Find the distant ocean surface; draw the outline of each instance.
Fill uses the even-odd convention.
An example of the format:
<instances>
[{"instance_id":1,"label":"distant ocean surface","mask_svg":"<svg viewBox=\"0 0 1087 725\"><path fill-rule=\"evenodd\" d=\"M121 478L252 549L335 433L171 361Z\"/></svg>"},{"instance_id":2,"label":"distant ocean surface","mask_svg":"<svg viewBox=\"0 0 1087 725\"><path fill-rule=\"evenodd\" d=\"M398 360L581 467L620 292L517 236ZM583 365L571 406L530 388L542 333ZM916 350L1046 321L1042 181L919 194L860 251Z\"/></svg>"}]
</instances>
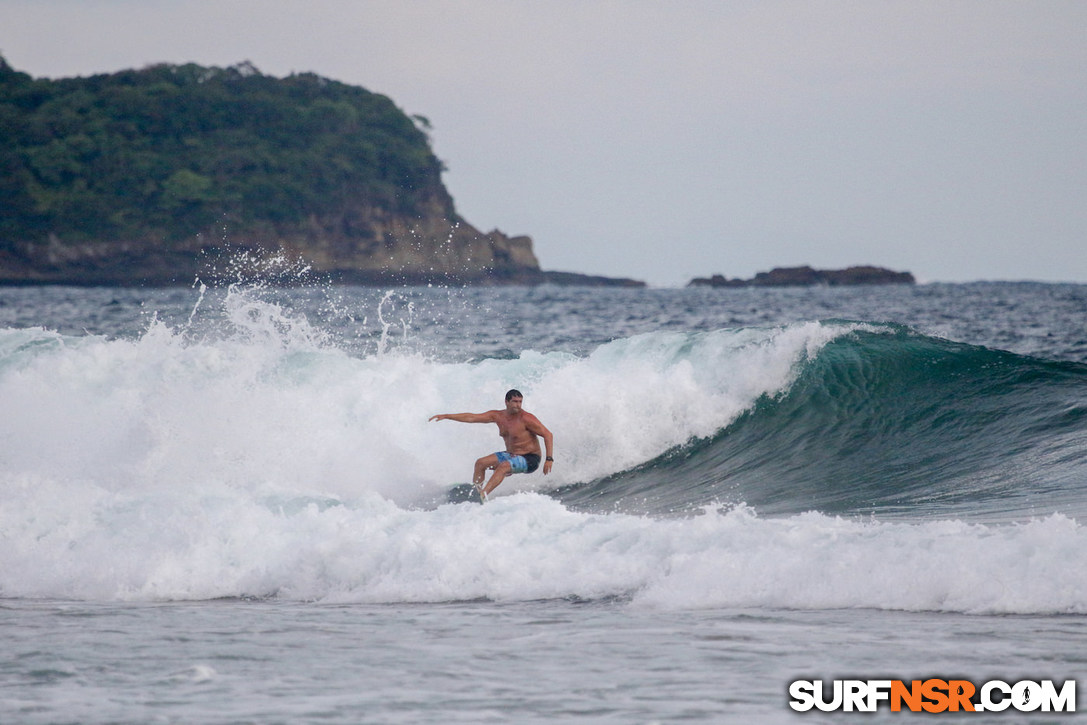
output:
<instances>
[{"instance_id":1,"label":"distant ocean surface","mask_svg":"<svg viewBox=\"0 0 1087 725\"><path fill-rule=\"evenodd\" d=\"M789 684L794 680L959 678L975 682L1081 678L1087 657L1087 285L1003 283L796 289L394 288L265 285L256 274L220 288L135 289L43 287L0 290L0 723L912 722L924 717L882 708L877 714L791 710ZM487 505L445 503L449 486L470 479L473 460L502 446L493 426L427 422L431 414L496 409L511 386L555 435L555 472L508 478ZM1079 722L1083 715L1009 711L969 716L970 722Z\"/></svg>"}]
</instances>

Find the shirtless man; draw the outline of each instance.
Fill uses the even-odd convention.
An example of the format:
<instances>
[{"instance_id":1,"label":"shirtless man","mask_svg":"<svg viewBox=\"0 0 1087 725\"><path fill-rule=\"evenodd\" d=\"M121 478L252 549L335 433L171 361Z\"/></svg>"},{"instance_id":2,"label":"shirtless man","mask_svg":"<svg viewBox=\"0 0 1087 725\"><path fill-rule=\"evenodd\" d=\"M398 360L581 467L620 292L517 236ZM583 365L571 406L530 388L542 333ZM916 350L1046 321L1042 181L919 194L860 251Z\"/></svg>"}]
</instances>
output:
<instances>
[{"instance_id":1,"label":"shirtless man","mask_svg":"<svg viewBox=\"0 0 1087 725\"><path fill-rule=\"evenodd\" d=\"M549 475L553 464L552 434L535 416L522 409L523 396L517 389L507 391L505 398L505 410L492 410L482 413L439 414L431 417L430 421L450 420L468 423L494 423L498 425L500 435L505 441L505 450L479 458L475 464L473 483L483 500L511 473L533 473L539 465L541 454L539 437L543 437L546 453L542 472ZM487 483L483 485L486 470L494 471Z\"/></svg>"}]
</instances>

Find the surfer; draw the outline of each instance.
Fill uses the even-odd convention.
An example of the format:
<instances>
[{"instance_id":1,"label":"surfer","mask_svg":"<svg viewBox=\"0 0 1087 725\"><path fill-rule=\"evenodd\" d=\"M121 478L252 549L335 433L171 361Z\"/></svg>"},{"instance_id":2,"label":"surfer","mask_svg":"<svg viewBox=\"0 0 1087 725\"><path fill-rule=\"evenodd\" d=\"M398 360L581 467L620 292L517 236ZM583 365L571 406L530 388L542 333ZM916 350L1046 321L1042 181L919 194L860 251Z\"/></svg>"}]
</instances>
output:
<instances>
[{"instance_id":1,"label":"surfer","mask_svg":"<svg viewBox=\"0 0 1087 725\"><path fill-rule=\"evenodd\" d=\"M542 470L545 475L550 473L553 462L553 434L532 414L522 409L523 396L519 390L511 389L505 395L505 410L492 410L482 413L439 414L431 417L430 421L450 420L468 423L494 423L498 425L500 435L506 443L505 451L501 451L479 458L475 463L473 485L479 492L483 501L510 473L533 473L540 464L541 450L539 438L543 438L546 454ZM484 486L486 470L494 470L491 476Z\"/></svg>"}]
</instances>

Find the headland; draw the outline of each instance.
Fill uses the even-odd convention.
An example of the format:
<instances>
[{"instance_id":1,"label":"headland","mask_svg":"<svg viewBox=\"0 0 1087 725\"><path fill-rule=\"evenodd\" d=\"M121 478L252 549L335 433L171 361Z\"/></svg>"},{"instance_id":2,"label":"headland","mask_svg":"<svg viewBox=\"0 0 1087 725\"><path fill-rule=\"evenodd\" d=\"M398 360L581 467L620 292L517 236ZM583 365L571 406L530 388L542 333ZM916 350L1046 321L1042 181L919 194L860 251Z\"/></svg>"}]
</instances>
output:
<instances>
[{"instance_id":1,"label":"headland","mask_svg":"<svg viewBox=\"0 0 1087 725\"><path fill-rule=\"evenodd\" d=\"M365 284L535 284L645 286L641 281L542 270L529 236L481 231L460 216L440 176L445 167L432 151L427 118L405 114L388 97L306 72L280 78L265 75L248 62L226 68L164 64L80 78L37 79L15 70L0 56L0 260L0 284L141 285L191 284L196 276L211 277L225 254L283 255L305 261L312 272L334 282Z\"/></svg>"}]
</instances>

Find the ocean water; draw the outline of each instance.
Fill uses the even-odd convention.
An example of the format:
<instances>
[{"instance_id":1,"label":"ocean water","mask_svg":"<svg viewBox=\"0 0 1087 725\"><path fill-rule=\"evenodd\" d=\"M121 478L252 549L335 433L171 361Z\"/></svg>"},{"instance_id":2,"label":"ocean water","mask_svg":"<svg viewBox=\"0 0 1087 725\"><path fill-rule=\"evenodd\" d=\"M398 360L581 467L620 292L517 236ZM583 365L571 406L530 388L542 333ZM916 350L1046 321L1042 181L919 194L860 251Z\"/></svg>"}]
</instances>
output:
<instances>
[{"instance_id":1,"label":"ocean water","mask_svg":"<svg viewBox=\"0 0 1087 725\"><path fill-rule=\"evenodd\" d=\"M1087 358L1087 286L1014 283L806 289L354 288L310 282L275 288L255 273L230 285L167 289L6 288L0 296L0 723L17 723L869 722L938 717L900 712L796 712L789 706L791 681L855 679L1081 680L1087 656ZM501 446L493 426L427 422L434 413L496 409L510 386L555 434L555 471L509 478L486 505L446 503L450 486L469 479L474 459ZM968 715L971 722L1074 722L1081 714L1009 711Z\"/></svg>"}]
</instances>

